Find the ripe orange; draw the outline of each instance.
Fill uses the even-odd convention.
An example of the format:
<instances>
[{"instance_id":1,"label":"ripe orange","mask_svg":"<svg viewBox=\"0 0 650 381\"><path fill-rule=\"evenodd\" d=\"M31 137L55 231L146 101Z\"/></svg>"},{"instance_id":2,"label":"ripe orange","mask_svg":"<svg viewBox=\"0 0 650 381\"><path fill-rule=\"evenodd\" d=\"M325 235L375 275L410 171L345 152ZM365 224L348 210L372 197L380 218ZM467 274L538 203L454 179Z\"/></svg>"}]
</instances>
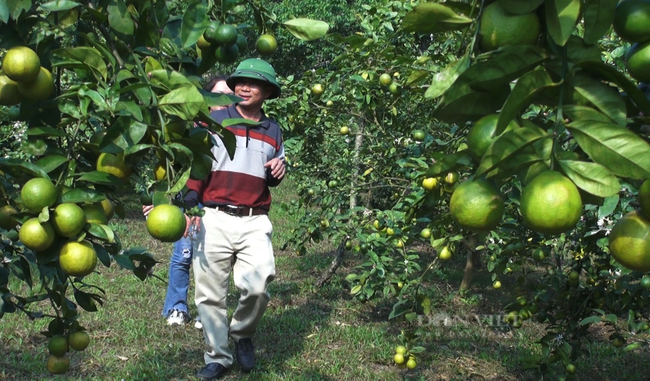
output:
<instances>
[{"instance_id":1,"label":"ripe orange","mask_svg":"<svg viewBox=\"0 0 650 381\"><path fill-rule=\"evenodd\" d=\"M0 208L0 227L4 229L9 230L15 228L18 223L12 216L13 215L19 213L13 206L9 205L5 205Z\"/></svg>"},{"instance_id":2,"label":"ripe orange","mask_svg":"<svg viewBox=\"0 0 650 381\"><path fill-rule=\"evenodd\" d=\"M70 348L71 348L77 351L81 351L85 350L88 346L90 342L90 338L88 334L84 331L77 331L69 335L68 339Z\"/></svg>"},{"instance_id":3,"label":"ripe orange","mask_svg":"<svg viewBox=\"0 0 650 381\"><path fill-rule=\"evenodd\" d=\"M125 163L124 158L124 153L121 152L117 154L101 153L98 158L96 167L98 171L105 172L113 175L124 181L128 179L132 172L132 168Z\"/></svg>"},{"instance_id":4,"label":"ripe orange","mask_svg":"<svg viewBox=\"0 0 650 381\"><path fill-rule=\"evenodd\" d=\"M86 222L84 210L75 203L62 203L56 207L52 215L51 222L54 229L58 235L69 238L75 236L81 232Z\"/></svg>"},{"instance_id":5,"label":"ripe orange","mask_svg":"<svg viewBox=\"0 0 650 381\"><path fill-rule=\"evenodd\" d=\"M235 26L228 24L221 24L217 30L215 38L217 43L221 46L230 47L236 43L238 34Z\"/></svg>"},{"instance_id":6,"label":"ripe orange","mask_svg":"<svg viewBox=\"0 0 650 381\"><path fill-rule=\"evenodd\" d=\"M315 84L312 88L312 94L316 95L317 96L323 94L324 90L324 89L323 85L319 84Z\"/></svg>"},{"instance_id":7,"label":"ripe orange","mask_svg":"<svg viewBox=\"0 0 650 381\"><path fill-rule=\"evenodd\" d=\"M445 246L440 252L438 257L442 260L448 260L452 257L452 253L451 252L447 246Z\"/></svg>"},{"instance_id":8,"label":"ripe orange","mask_svg":"<svg viewBox=\"0 0 650 381\"><path fill-rule=\"evenodd\" d=\"M18 82L17 85L18 90L24 99L35 101L45 100L51 95L54 90L54 81L51 72L42 66L35 80L27 82Z\"/></svg>"},{"instance_id":9,"label":"ripe orange","mask_svg":"<svg viewBox=\"0 0 650 381\"><path fill-rule=\"evenodd\" d=\"M28 248L35 251L41 251L45 250L51 246L55 238L55 233L52 225L48 222L39 223L38 218L30 218L21 227L19 233L19 240Z\"/></svg>"},{"instance_id":10,"label":"ripe orange","mask_svg":"<svg viewBox=\"0 0 650 381\"><path fill-rule=\"evenodd\" d=\"M100 206L101 206L107 218L107 221L109 221L113 218L115 214L115 210L113 205L110 200L106 199L105 199L100 202Z\"/></svg>"},{"instance_id":11,"label":"ripe orange","mask_svg":"<svg viewBox=\"0 0 650 381\"><path fill-rule=\"evenodd\" d=\"M502 285L500 281L499 282L498 280L493 282L493 287L494 289L498 289L501 288Z\"/></svg>"},{"instance_id":12,"label":"ripe orange","mask_svg":"<svg viewBox=\"0 0 650 381\"><path fill-rule=\"evenodd\" d=\"M406 363L406 366L408 369L412 369L416 368L417 364L415 360L413 359L409 359Z\"/></svg>"},{"instance_id":13,"label":"ripe orange","mask_svg":"<svg viewBox=\"0 0 650 381\"><path fill-rule=\"evenodd\" d=\"M262 34L258 39L256 43L256 48L259 54L263 57L273 55L277 49L277 42L274 36L267 34Z\"/></svg>"},{"instance_id":14,"label":"ripe orange","mask_svg":"<svg viewBox=\"0 0 650 381\"><path fill-rule=\"evenodd\" d=\"M432 177L428 177L430 178L426 178L422 181L422 185L424 189L429 190L436 188L437 184L437 179Z\"/></svg>"},{"instance_id":15,"label":"ripe orange","mask_svg":"<svg viewBox=\"0 0 650 381\"><path fill-rule=\"evenodd\" d=\"M471 128L467 137L467 145L471 155L473 156L475 160L480 161L490 145L499 137L495 136L496 126L499 118L499 114L490 114L478 120ZM505 132L519 127L517 123L514 120L509 123L504 131Z\"/></svg>"},{"instance_id":16,"label":"ripe orange","mask_svg":"<svg viewBox=\"0 0 650 381\"><path fill-rule=\"evenodd\" d=\"M147 230L151 236L163 242L175 242L183 236L186 228L186 220L183 211L174 205L166 204L155 206L148 216L146 223Z\"/></svg>"},{"instance_id":17,"label":"ripe orange","mask_svg":"<svg viewBox=\"0 0 650 381\"><path fill-rule=\"evenodd\" d=\"M420 236L425 239L429 239L430 238L432 234L431 229L427 228L421 229Z\"/></svg>"},{"instance_id":18,"label":"ripe orange","mask_svg":"<svg viewBox=\"0 0 650 381\"><path fill-rule=\"evenodd\" d=\"M53 355L49 355L47 362L47 370L53 374L63 374L69 369L70 365L70 361L67 356L59 357Z\"/></svg>"},{"instance_id":19,"label":"ripe orange","mask_svg":"<svg viewBox=\"0 0 650 381\"><path fill-rule=\"evenodd\" d=\"M40 60L37 54L29 48L24 46L19 46L9 49L6 53L3 62L2 67L5 75L14 81L19 82L28 82L36 79L39 74L40 68Z\"/></svg>"},{"instance_id":20,"label":"ripe orange","mask_svg":"<svg viewBox=\"0 0 650 381\"><path fill-rule=\"evenodd\" d=\"M69 349L69 345L68 341L66 337L62 335L58 335L51 337L48 343L48 349L50 354L59 357L63 356L67 353Z\"/></svg>"},{"instance_id":21,"label":"ripe orange","mask_svg":"<svg viewBox=\"0 0 650 381\"><path fill-rule=\"evenodd\" d=\"M650 40L648 41L634 44L629 50L627 56L626 68L632 77L641 82L650 82Z\"/></svg>"},{"instance_id":22,"label":"ripe orange","mask_svg":"<svg viewBox=\"0 0 650 381\"><path fill-rule=\"evenodd\" d=\"M396 364L402 364L405 362L404 355L400 353L396 353L393 358Z\"/></svg>"},{"instance_id":23,"label":"ripe orange","mask_svg":"<svg viewBox=\"0 0 650 381\"><path fill-rule=\"evenodd\" d=\"M535 12L519 15L511 14L505 10L499 2L495 2L485 7L481 19L481 23L479 32L481 36L480 48L485 51L490 51L506 45L525 44L535 44L540 33L540 23L539 18Z\"/></svg>"},{"instance_id":24,"label":"ripe orange","mask_svg":"<svg viewBox=\"0 0 650 381\"><path fill-rule=\"evenodd\" d=\"M407 352L407 348L405 346L401 346L401 345L396 347L395 352L398 354L405 354Z\"/></svg>"},{"instance_id":25,"label":"ripe orange","mask_svg":"<svg viewBox=\"0 0 650 381\"><path fill-rule=\"evenodd\" d=\"M520 202L520 211L526 225L532 230L544 234L554 235L573 229L579 220L582 212L582 203L579 191L572 181L555 171L545 171L533 179L523 190Z\"/></svg>"},{"instance_id":26,"label":"ripe orange","mask_svg":"<svg viewBox=\"0 0 650 381\"><path fill-rule=\"evenodd\" d=\"M95 204L87 204L82 206L83 212L84 210L85 219L87 223L96 224L102 224L104 225L108 223L108 219L106 214L104 210L101 205Z\"/></svg>"},{"instance_id":27,"label":"ripe orange","mask_svg":"<svg viewBox=\"0 0 650 381\"><path fill-rule=\"evenodd\" d=\"M650 1L646 0L624 0L618 3L614 16L613 27L616 33L623 39L629 42L642 42L650 40Z\"/></svg>"},{"instance_id":28,"label":"ripe orange","mask_svg":"<svg viewBox=\"0 0 650 381\"><path fill-rule=\"evenodd\" d=\"M59 254L59 262L61 267L64 272L71 276L82 277L90 274L95 270L97 263L97 254L92 244L87 241L78 242L74 241L70 241L65 243L62 247Z\"/></svg>"},{"instance_id":29,"label":"ripe orange","mask_svg":"<svg viewBox=\"0 0 650 381\"><path fill-rule=\"evenodd\" d=\"M21 188L21 196L23 204L31 213L40 213L43 208L53 206L57 199L57 190L50 180L43 178L32 178Z\"/></svg>"},{"instance_id":30,"label":"ripe orange","mask_svg":"<svg viewBox=\"0 0 650 381\"><path fill-rule=\"evenodd\" d=\"M650 219L650 179L645 180L639 189L638 194L638 201L640 205L640 209L642 213L643 213L645 217Z\"/></svg>"},{"instance_id":31,"label":"ripe orange","mask_svg":"<svg viewBox=\"0 0 650 381\"><path fill-rule=\"evenodd\" d=\"M502 218L504 207L504 202L498 189L488 181L480 179L472 181L465 181L458 186L451 197L449 205L452 218L464 228L477 231L485 231L494 229L499 223Z\"/></svg>"},{"instance_id":32,"label":"ripe orange","mask_svg":"<svg viewBox=\"0 0 650 381\"><path fill-rule=\"evenodd\" d=\"M344 126L340 128L340 134L345 135L347 135L349 132L349 127L345 126Z\"/></svg>"},{"instance_id":33,"label":"ripe orange","mask_svg":"<svg viewBox=\"0 0 650 381\"><path fill-rule=\"evenodd\" d=\"M650 271L650 220L645 217L640 211L634 211L627 214L617 221L609 236L609 249L613 258L623 266L632 270L644 272Z\"/></svg>"},{"instance_id":34,"label":"ripe orange","mask_svg":"<svg viewBox=\"0 0 650 381\"><path fill-rule=\"evenodd\" d=\"M19 104L22 100L22 96L18 90L17 83L5 75L0 75L0 105L10 106Z\"/></svg>"},{"instance_id":35,"label":"ripe orange","mask_svg":"<svg viewBox=\"0 0 650 381\"><path fill-rule=\"evenodd\" d=\"M381 74L381 76L379 78L380 85L386 87L390 85L392 81L392 77L389 74L385 73L383 74Z\"/></svg>"}]
</instances>

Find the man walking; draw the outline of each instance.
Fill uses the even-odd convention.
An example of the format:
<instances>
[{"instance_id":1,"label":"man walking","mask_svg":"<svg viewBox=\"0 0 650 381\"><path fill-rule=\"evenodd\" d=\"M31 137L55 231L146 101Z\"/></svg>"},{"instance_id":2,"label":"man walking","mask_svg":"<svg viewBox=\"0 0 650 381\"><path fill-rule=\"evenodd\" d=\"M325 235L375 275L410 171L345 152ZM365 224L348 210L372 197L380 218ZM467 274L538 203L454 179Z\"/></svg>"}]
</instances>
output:
<instances>
[{"instance_id":1,"label":"man walking","mask_svg":"<svg viewBox=\"0 0 650 381\"><path fill-rule=\"evenodd\" d=\"M277 98L281 92L273 67L262 59L246 59L227 80L227 84L242 101L225 109L212 112L211 116L219 123L229 118L242 118L260 123L256 126L237 125L226 127L236 136L236 151L231 160L223 144L215 145L212 150L216 160L206 181L190 180L184 200L187 207L191 208L201 203L205 213L203 217L188 217L188 232L192 225L195 230L193 269L195 274L195 301L203 326L205 339L209 349L204 355L205 365L196 376L206 380L220 379L232 365L233 357L228 345L229 336L235 341L236 357L242 371L250 372L256 363L252 338L270 298L267 287L275 275L275 263L271 241L273 227L268 217L271 201L270 186L277 186L285 175L284 151L280 126L264 114L262 107L265 100ZM240 290L241 296L229 326L227 319L226 300L231 269L235 286Z\"/></svg>"}]
</instances>

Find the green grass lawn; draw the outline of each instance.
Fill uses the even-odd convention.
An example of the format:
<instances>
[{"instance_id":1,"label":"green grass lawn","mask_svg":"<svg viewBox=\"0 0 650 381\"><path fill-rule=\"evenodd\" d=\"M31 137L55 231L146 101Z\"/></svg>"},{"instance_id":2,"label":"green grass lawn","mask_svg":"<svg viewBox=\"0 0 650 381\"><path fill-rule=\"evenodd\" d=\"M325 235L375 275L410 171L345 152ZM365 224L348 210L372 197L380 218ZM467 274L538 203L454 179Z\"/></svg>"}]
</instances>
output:
<instances>
[{"instance_id":1,"label":"green grass lawn","mask_svg":"<svg viewBox=\"0 0 650 381\"><path fill-rule=\"evenodd\" d=\"M255 339L258 361L255 372L243 376L236 364L225 379L266 380L503 380L538 379L535 375L521 370L521 360L540 349L533 342L543 334L543 326L527 321L519 331L490 329L468 318L450 327L432 328L422 342L427 351L418 357L418 368L410 371L397 368L392 359L401 325L387 321L392 301L376 300L361 304L351 297L344 278L359 260L350 254L330 282L319 289L314 283L328 267L333 257L334 246L327 244L313 245L305 256L297 256L292 250L276 251L278 276L271 286L272 299ZM203 364L204 341L202 333L190 325L174 328L167 326L161 314L167 284L154 278L143 281L114 264L110 268L98 267L99 272L86 278L106 291L106 302L97 313L82 313L81 324L87 328L92 338L90 347L84 352L70 352L71 368L64 376L52 376L45 370L47 339L39 333L49 323L44 319L30 321L22 314L7 314L0 321L0 380L68 379L73 380L190 380ZM462 275L462 258L456 258L434 273L430 286L433 310L455 316L500 314L509 297L507 279L501 290L492 290L488 273L479 274L471 294L461 298L456 291ZM589 353L577 362L580 380L646 380L650 359L647 350L625 352L616 349L606 341L607 334L600 334L587 347ZM113 220L110 225L120 234L125 246L146 246L159 262L154 274L166 280L172 244L162 244L148 237L138 203L130 202L126 218ZM274 206L271 217L275 227L275 247L280 248L296 219L280 209L278 204L292 200L294 186L286 180L274 193ZM229 304L233 309L237 299L237 291L231 289ZM191 287L191 314L196 316Z\"/></svg>"}]
</instances>

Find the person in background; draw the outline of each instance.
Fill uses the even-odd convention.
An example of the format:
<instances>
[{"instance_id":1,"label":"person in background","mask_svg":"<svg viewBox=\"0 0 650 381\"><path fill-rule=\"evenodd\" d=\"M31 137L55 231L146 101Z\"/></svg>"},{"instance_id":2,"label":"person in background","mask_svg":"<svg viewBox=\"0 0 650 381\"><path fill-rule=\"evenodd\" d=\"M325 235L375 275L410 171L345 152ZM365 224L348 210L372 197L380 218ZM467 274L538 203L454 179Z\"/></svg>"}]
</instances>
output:
<instances>
[{"instance_id":1,"label":"person in background","mask_svg":"<svg viewBox=\"0 0 650 381\"><path fill-rule=\"evenodd\" d=\"M170 262L168 287L164 304L162 314L167 320L168 325L175 326L183 325L191 321L187 299L190 277L189 273L193 255L192 242L191 237L183 237L174 243L172 255ZM220 74L211 78L204 87L204 90L215 93L232 94L233 92L226 83L226 76ZM153 208L153 204L148 206L143 206L143 212L146 217ZM214 111L227 108L227 106L212 106L209 111ZM196 317L195 326L198 329L202 329L200 317Z\"/></svg>"},{"instance_id":2,"label":"person in background","mask_svg":"<svg viewBox=\"0 0 650 381\"><path fill-rule=\"evenodd\" d=\"M195 300L203 326L203 331L208 349L204 355L205 366L196 375L203 380L215 380L223 377L233 363L233 355L229 348L229 336L234 339L237 362L243 372L249 372L255 367L255 356L252 338L271 298L267 288L275 276L275 262L271 240L273 228L268 216L271 204L270 187L279 185L285 174L284 149L280 127L261 110L265 100L277 98L281 92L273 66L260 59L247 59L240 63L236 70L227 80L227 84L242 101L225 109L212 112L211 117L220 123L225 119L242 118L259 123L255 125L244 124L228 126L227 129L236 136L236 149L232 160L223 144L215 144L212 149L215 159L211 174L203 181L189 179L184 201L187 208L203 205L204 217L187 217L187 232L194 231L194 252ZM240 298L229 325L227 310L227 297L231 270L235 286L240 290Z\"/></svg>"}]
</instances>

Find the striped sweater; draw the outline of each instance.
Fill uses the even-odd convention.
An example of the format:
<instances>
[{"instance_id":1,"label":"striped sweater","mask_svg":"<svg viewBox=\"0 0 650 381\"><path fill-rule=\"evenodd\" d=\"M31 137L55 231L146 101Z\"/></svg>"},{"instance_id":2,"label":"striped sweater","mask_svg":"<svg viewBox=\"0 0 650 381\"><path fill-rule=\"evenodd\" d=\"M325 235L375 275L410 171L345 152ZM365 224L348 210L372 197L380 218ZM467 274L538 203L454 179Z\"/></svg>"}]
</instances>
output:
<instances>
[{"instance_id":1,"label":"striped sweater","mask_svg":"<svg viewBox=\"0 0 650 381\"><path fill-rule=\"evenodd\" d=\"M216 135L217 144L213 145L212 152L217 161L213 161L212 170L205 180L188 180L187 184L188 190L184 198L186 206L190 208L196 206L199 202L205 206L212 207L223 205L231 205L270 210L271 198L269 186L276 186L281 182L270 175L270 169L265 168L264 164L274 158L284 159L284 150L280 126L262 113L261 125L249 127L236 125L225 127L235 135L236 141L236 148L232 161L221 141ZM234 105L227 108L211 112L211 117L220 123L229 118L243 118Z\"/></svg>"}]
</instances>

